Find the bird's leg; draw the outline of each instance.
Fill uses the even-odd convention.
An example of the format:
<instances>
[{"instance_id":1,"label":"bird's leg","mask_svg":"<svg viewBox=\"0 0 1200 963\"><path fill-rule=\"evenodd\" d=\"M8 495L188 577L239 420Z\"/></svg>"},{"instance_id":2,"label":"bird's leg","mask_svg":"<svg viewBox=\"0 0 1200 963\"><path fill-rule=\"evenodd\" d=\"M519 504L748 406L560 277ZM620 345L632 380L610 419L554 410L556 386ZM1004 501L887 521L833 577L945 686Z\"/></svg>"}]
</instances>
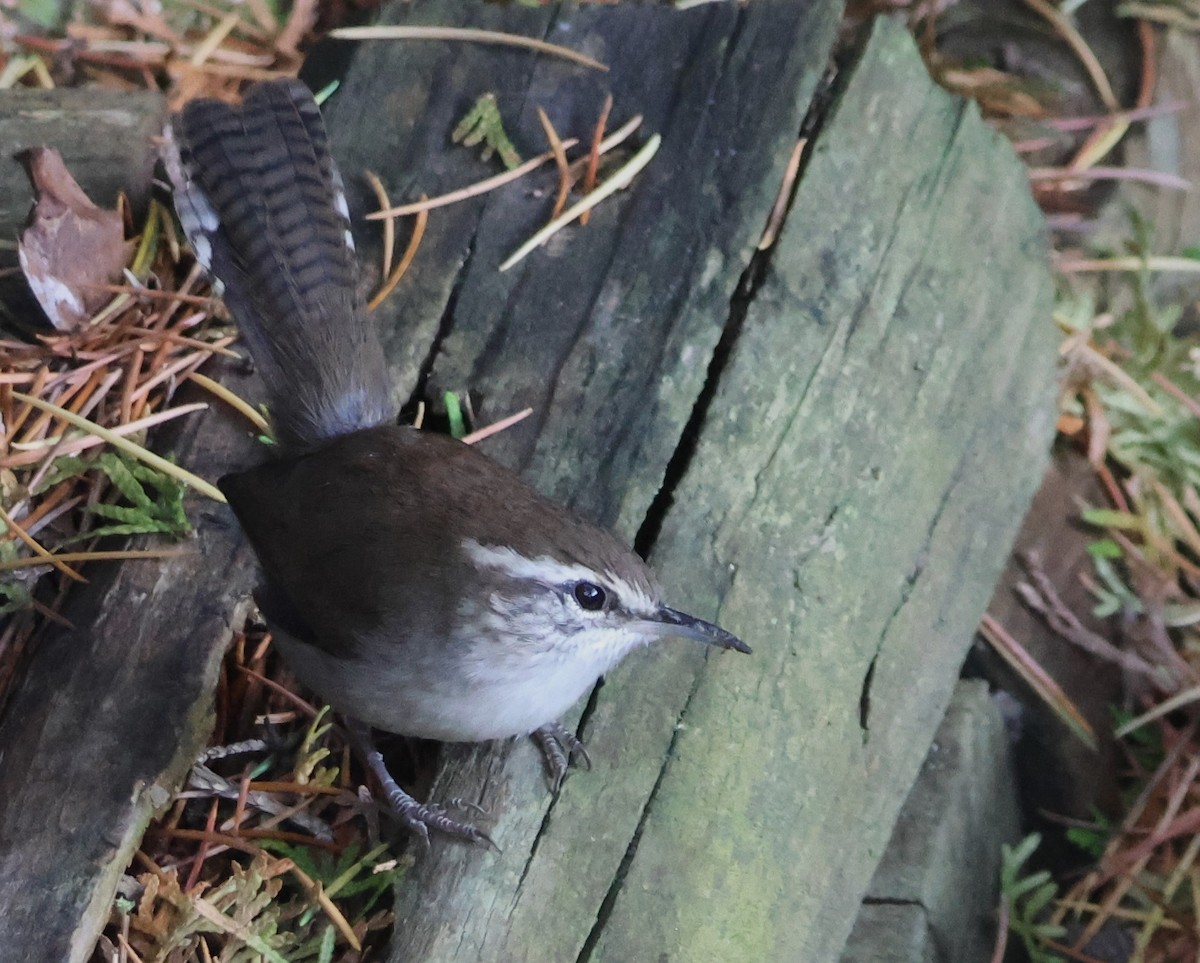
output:
<instances>
[{"instance_id":1,"label":"bird's leg","mask_svg":"<svg viewBox=\"0 0 1200 963\"><path fill-rule=\"evenodd\" d=\"M429 847L429 829L473 843L499 849L492 839L481 830L467 823L459 821L447 815L445 808L434 804L423 804L418 802L401 788L388 771L381 752L374 745L369 726L356 719L345 717L345 723L351 742L379 783L388 806L406 828L415 833Z\"/></svg>"},{"instance_id":2,"label":"bird's leg","mask_svg":"<svg viewBox=\"0 0 1200 963\"><path fill-rule=\"evenodd\" d=\"M579 756L586 768L590 770L592 765L583 743L573 732L558 722L552 722L540 727L532 733L532 737L540 749L549 771L552 792L558 792L569 768L571 760L575 755Z\"/></svg>"}]
</instances>

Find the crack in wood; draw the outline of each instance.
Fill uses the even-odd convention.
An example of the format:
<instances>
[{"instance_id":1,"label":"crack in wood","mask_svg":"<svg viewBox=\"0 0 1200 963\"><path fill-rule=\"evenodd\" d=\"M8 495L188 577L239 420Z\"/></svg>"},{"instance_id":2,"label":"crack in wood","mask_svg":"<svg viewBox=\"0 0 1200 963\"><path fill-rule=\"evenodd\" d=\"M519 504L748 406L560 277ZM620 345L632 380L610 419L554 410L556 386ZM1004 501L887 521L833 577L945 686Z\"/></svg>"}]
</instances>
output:
<instances>
[{"instance_id":1,"label":"crack in wood","mask_svg":"<svg viewBox=\"0 0 1200 963\"><path fill-rule=\"evenodd\" d=\"M865 746L869 735L869 721L871 690L879 654L879 648L870 661L860 689L859 706L859 725L862 731L862 741Z\"/></svg>"},{"instance_id":2,"label":"crack in wood","mask_svg":"<svg viewBox=\"0 0 1200 963\"><path fill-rule=\"evenodd\" d=\"M659 791L670 768L689 707L700 687L704 673L699 671L694 678L687 697L679 712L656 779L646 798L633 833L606 893L597 912L596 920L584 941L575 963L589 963L619 896L638 849L644 829Z\"/></svg>"},{"instance_id":3,"label":"crack in wood","mask_svg":"<svg viewBox=\"0 0 1200 963\"><path fill-rule=\"evenodd\" d=\"M530 843L530 850L522 868L517 884L514 888L512 903L514 906L521 894L525 881L537 855L542 841L548 831L555 808L561 794L561 785L558 791L552 791L540 824ZM582 734L590 713L594 711L598 698L598 694L604 683L603 676L593 688L575 729L575 735L582 743ZM571 767L572 754L568 752L568 772Z\"/></svg>"},{"instance_id":4,"label":"crack in wood","mask_svg":"<svg viewBox=\"0 0 1200 963\"><path fill-rule=\"evenodd\" d=\"M871 694L878 659L893 623L908 602L926 566L934 534L952 495L959 486L965 474L966 462L974 448L974 443L977 432L972 432L969 443L960 457L931 517L920 547L915 554L913 566L906 575L901 590L899 599L882 626L860 690L859 705L859 724L862 731L863 746L867 744L869 737L869 721Z\"/></svg>"},{"instance_id":5,"label":"crack in wood","mask_svg":"<svg viewBox=\"0 0 1200 963\"><path fill-rule=\"evenodd\" d=\"M667 465L662 482L649 507L634 539L634 549L645 558L653 548L667 514L674 502L674 493L694 457L696 446L730 357L745 325L746 318L757 294L769 272L776 243L763 250L756 250L734 289L727 320L709 362L704 382ZM839 94L839 69L831 63L822 77L801 122L798 136L816 138ZM780 228L786 221L809 161L807 153L801 160L791 185ZM721 71L727 66L744 25L744 17L739 15L727 48Z\"/></svg>"},{"instance_id":6,"label":"crack in wood","mask_svg":"<svg viewBox=\"0 0 1200 963\"><path fill-rule=\"evenodd\" d=\"M434 366L441 352L446 339L454 329L455 312L462 289L466 281L468 269L474 255L478 233L478 222L470 237L466 253L447 298L435 332L430 342L429 348L420 365L415 386L404 407L413 407L424 400Z\"/></svg>"},{"instance_id":7,"label":"crack in wood","mask_svg":"<svg viewBox=\"0 0 1200 963\"><path fill-rule=\"evenodd\" d=\"M916 907L927 913L928 911L923 902L917 899L905 898L881 897L876 897L866 896L862 901L864 905L875 906L887 906Z\"/></svg>"}]
</instances>

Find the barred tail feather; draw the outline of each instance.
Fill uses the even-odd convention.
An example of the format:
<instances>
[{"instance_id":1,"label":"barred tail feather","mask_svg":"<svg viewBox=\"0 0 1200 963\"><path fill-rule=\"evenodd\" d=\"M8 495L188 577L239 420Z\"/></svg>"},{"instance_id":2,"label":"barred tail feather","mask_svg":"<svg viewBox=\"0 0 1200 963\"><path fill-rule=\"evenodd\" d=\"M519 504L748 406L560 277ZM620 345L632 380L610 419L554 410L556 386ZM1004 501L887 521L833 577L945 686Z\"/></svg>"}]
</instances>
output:
<instances>
[{"instance_id":1,"label":"barred tail feather","mask_svg":"<svg viewBox=\"0 0 1200 963\"><path fill-rule=\"evenodd\" d=\"M267 387L271 412L281 444L289 451L310 450L339 435L382 423L394 417L381 345L356 296L356 267L345 199L320 113L308 90L300 82L288 80L255 85L238 108L213 100L192 100L174 120L168 139L167 165L182 226L198 256L223 287L223 298L240 328Z\"/></svg>"}]
</instances>

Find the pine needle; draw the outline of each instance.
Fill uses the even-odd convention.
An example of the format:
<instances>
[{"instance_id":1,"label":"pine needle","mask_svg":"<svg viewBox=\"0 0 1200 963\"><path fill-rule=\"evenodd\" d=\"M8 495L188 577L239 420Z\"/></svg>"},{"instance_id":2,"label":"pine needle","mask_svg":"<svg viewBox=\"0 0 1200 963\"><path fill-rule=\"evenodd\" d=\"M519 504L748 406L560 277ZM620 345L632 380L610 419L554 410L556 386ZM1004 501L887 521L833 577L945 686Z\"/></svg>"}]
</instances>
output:
<instances>
[{"instance_id":1,"label":"pine needle","mask_svg":"<svg viewBox=\"0 0 1200 963\"><path fill-rule=\"evenodd\" d=\"M410 266L420 246L426 227L428 219L428 212L424 210L418 212L411 237L400 262L380 290L371 300L368 304L368 310L373 311L390 295Z\"/></svg>"},{"instance_id":2,"label":"pine needle","mask_svg":"<svg viewBox=\"0 0 1200 963\"><path fill-rule=\"evenodd\" d=\"M331 30L328 36L336 39L361 41L370 40L392 40L459 41L514 46L549 54L605 72L610 69L604 64L576 51L531 37L472 28L405 26L386 26L348 27Z\"/></svg>"},{"instance_id":3,"label":"pine needle","mask_svg":"<svg viewBox=\"0 0 1200 963\"><path fill-rule=\"evenodd\" d=\"M383 218L383 229L382 276L387 279L391 272L394 253L395 235L394 218ZM372 189L379 203L381 212L391 208L390 200L386 189L378 175L367 169L363 174Z\"/></svg>"},{"instance_id":4,"label":"pine needle","mask_svg":"<svg viewBox=\"0 0 1200 963\"><path fill-rule=\"evenodd\" d=\"M188 378L224 402L245 417L262 435L270 435L270 426L266 418L255 408L227 387L212 379L197 372L190 372Z\"/></svg>"},{"instance_id":5,"label":"pine needle","mask_svg":"<svg viewBox=\"0 0 1200 963\"><path fill-rule=\"evenodd\" d=\"M53 415L125 452L216 501L225 503L226 499L219 489L203 479L122 436L57 405L13 390L13 397Z\"/></svg>"},{"instance_id":6,"label":"pine needle","mask_svg":"<svg viewBox=\"0 0 1200 963\"><path fill-rule=\"evenodd\" d=\"M1172 696L1150 710L1130 720L1115 730L1114 735L1118 738L1122 738L1152 722L1175 711L1200 700L1200 686L1194 686Z\"/></svg>"},{"instance_id":7,"label":"pine needle","mask_svg":"<svg viewBox=\"0 0 1200 963\"><path fill-rule=\"evenodd\" d=\"M407 204L382 210L366 215L366 220L380 220L413 214L452 204L478 196L496 189L518 179L555 158L554 151L549 151L529 160L519 166L455 191L432 198L427 198ZM564 149L576 145L578 140L570 139L563 142Z\"/></svg>"},{"instance_id":8,"label":"pine needle","mask_svg":"<svg viewBox=\"0 0 1200 963\"><path fill-rule=\"evenodd\" d=\"M53 556L57 561L81 563L96 561L134 560L145 559L159 559L173 557L183 554L181 549L149 549L145 550L126 550L71 552L58 553ZM46 564L47 560L35 557L24 558L0 561L0 572L17 570Z\"/></svg>"},{"instance_id":9,"label":"pine needle","mask_svg":"<svg viewBox=\"0 0 1200 963\"><path fill-rule=\"evenodd\" d=\"M610 92L606 97L596 124L594 128L591 148L587 157L583 186L584 193L589 193L595 189L602 146L604 139L604 134L613 105L613 98ZM590 218L590 210L584 212L581 218L581 224L586 225Z\"/></svg>"},{"instance_id":10,"label":"pine needle","mask_svg":"<svg viewBox=\"0 0 1200 963\"><path fill-rule=\"evenodd\" d=\"M1121 257L1094 259L1065 257L1057 258L1052 262L1055 270L1064 273L1095 272L1134 272L1142 270L1168 272L1200 273L1200 260L1194 258L1181 256L1123 256Z\"/></svg>"},{"instance_id":11,"label":"pine needle","mask_svg":"<svg viewBox=\"0 0 1200 963\"><path fill-rule=\"evenodd\" d=\"M465 435L460 440L465 444L474 444L503 431L525 419L533 413L533 408L526 408L492 424Z\"/></svg>"},{"instance_id":12,"label":"pine needle","mask_svg":"<svg viewBox=\"0 0 1200 963\"><path fill-rule=\"evenodd\" d=\"M37 563L52 565L66 576L75 581L82 582L88 581L83 576L49 551L27 533L11 516L4 508L0 505L0 522L4 523L10 532L28 547L35 554Z\"/></svg>"},{"instance_id":13,"label":"pine needle","mask_svg":"<svg viewBox=\"0 0 1200 963\"><path fill-rule=\"evenodd\" d=\"M517 249L498 269L502 272L508 270L545 242L557 232L608 197L629 185L634 177L650 162L661 144L661 135L653 134L646 143L628 162L601 185L539 231Z\"/></svg>"},{"instance_id":14,"label":"pine needle","mask_svg":"<svg viewBox=\"0 0 1200 963\"><path fill-rule=\"evenodd\" d=\"M1094 731L1086 719L1062 689L1029 654L992 616L984 614L979 629L980 633L1046 704L1091 751L1098 751L1098 742Z\"/></svg>"},{"instance_id":15,"label":"pine needle","mask_svg":"<svg viewBox=\"0 0 1200 963\"><path fill-rule=\"evenodd\" d=\"M551 148L559 175L559 184L556 198L551 215L551 219L556 218L563 210L568 199L571 184L569 168L563 143L545 111L539 106L537 110L538 117Z\"/></svg>"}]
</instances>

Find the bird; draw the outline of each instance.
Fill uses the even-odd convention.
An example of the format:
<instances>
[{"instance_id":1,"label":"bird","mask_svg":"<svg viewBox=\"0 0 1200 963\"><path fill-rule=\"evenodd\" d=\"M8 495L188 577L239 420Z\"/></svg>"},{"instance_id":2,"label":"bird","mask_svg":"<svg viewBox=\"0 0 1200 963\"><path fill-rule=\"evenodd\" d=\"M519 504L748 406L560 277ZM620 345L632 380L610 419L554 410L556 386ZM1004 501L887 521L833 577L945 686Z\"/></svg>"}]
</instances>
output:
<instances>
[{"instance_id":1,"label":"bird","mask_svg":"<svg viewBox=\"0 0 1200 963\"><path fill-rule=\"evenodd\" d=\"M404 826L428 842L430 830L473 843L491 843L487 833L435 803L421 803L399 787L374 744L371 729L446 742L475 742L533 735L546 756L555 790L582 742L558 720L631 650L674 636L749 654L749 647L729 631L666 605L660 584L645 561L613 533L576 516L479 451L449 436L399 423L379 335L358 296L358 270L345 194L319 108L305 84L290 78L253 84L237 107L212 99L190 100L167 125L164 160L182 230L235 321L264 384L277 443L262 463L218 482L259 561L263 577L253 594L288 667L299 680L342 714L353 743L382 787L387 804Z\"/></svg>"}]
</instances>

